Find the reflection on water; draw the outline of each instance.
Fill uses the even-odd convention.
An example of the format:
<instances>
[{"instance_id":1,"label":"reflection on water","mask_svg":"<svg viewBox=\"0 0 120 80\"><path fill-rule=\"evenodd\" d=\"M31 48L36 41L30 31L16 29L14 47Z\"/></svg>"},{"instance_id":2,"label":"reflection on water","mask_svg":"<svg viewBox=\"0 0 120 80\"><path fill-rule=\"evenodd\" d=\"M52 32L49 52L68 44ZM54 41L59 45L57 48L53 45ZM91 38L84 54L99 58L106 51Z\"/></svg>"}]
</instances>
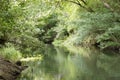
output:
<instances>
[{"instance_id":1,"label":"reflection on water","mask_svg":"<svg viewBox=\"0 0 120 80\"><path fill-rule=\"evenodd\" d=\"M55 47L48 45L50 46L46 46L46 48L44 52L44 55L43 60L39 60L33 61L24 62L25 64L29 66L29 68L24 71L21 75L20 79L18 80L120 80L120 56L118 55L108 55L104 54L101 52L95 49L84 48L80 48L82 49L75 52L77 53L73 53L69 51L64 48ZM84 55L86 54L90 55L88 56Z\"/></svg>"}]
</instances>

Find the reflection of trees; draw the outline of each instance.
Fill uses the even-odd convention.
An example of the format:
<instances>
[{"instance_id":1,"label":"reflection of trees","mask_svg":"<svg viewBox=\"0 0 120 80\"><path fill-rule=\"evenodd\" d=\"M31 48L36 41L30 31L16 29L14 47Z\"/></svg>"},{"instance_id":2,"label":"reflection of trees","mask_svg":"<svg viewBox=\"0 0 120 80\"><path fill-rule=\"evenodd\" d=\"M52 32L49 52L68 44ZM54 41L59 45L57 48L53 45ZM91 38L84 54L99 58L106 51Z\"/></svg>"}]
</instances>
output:
<instances>
[{"instance_id":1,"label":"reflection of trees","mask_svg":"<svg viewBox=\"0 0 120 80\"><path fill-rule=\"evenodd\" d=\"M47 48L45 52L44 53L44 59L41 63L41 66L40 67L43 72L47 74L55 75L58 71L58 64L56 60L55 61L56 51L53 46L47 46Z\"/></svg>"},{"instance_id":2,"label":"reflection of trees","mask_svg":"<svg viewBox=\"0 0 120 80\"><path fill-rule=\"evenodd\" d=\"M80 80L80 79L85 80L119 80L120 78L120 64L119 66L120 61L120 57L118 56L113 56L115 55L110 56L110 55L103 54L103 52L96 50L92 49L88 50L90 49L85 49L85 52L82 53L88 52L89 53L89 57L86 57L81 55L74 58L75 61L74 61L76 64L78 68L79 69L77 74L79 74L78 77L78 78L80 78L75 80ZM110 51L109 53L111 53ZM79 63L76 63L77 62Z\"/></svg>"},{"instance_id":3,"label":"reflection of trees","mask_svg":"<svg viewBox=\"0 0 120 80\"><path fill-rule=\"evenodd\" d=\"M29 67L24 73L22 76L21 80L25 80L22 78L26 78L26 80L119 80L120 74L119 66L120 67L119 63L120 61L120 57L118 56L111 56L103 54L99 51L93 48L81 48L81 51L77 52L79 53L74 53L74 54L69 52L69 51L64 48L60 48L60 47L55 48L52 46L47 46L45 49L44 53L44 57L43 61L39 61L29 62L26 63L30 66ZM85 54L89 54L89 56L85 56Z\"/></svg>"},{"instance_id":4,"label":"reflection of trees","mask_svg":"<svg viewBox=\"0 0 120 80\"><path fill-rule=\"evenodd\" d=\"M111 80L112 80L116 77L119 77L120 80L120 63L119 65L120 61L120 56L118 55L114 55L110 56L110 55L101 54L99 57L98 63L98 67L103 69L108 75L108 78L111 77ZM116 80L116 79L115 78L115 80Z\"/></svg>"},{"instance_id":5,"label":"reflection of trees","mask_svg":"<svg viewBox=\"0 0 120 80\"><path fill-rule=\"evenodd\" d=\"M56 47L58 48L54 48L53 46L48 46L50 47L46 46L48 47L44 54L44 59L41 63L40 66L41 64L40 68L43 73L52 77L53 78L55 79L53 80L62 80L60 79L64 76L63 75L67 76L65 75L67 74L63 74L63 72L68 73L68 70L65 70L69 67L65 65L67 64L66 61L67 56L69 53L70 52L63 48L58 47L60 48Z\"/></svg>"},{"instance_id":6,"label":"reflection of trees","mask_svg":"<svg viewBox=\"0 0 120 80\"><path fill-rule=\"evenodd\" d=\"M61 48L54 48L53 46L49 46L45 52L44 55L45 53L44 58L45 59L41 62L41 66L40 67L42 71L43 72L48 75L53 77L53 78L58 80L61 79L62 76L61 71L62 70L63 72L64 68L63 68L65 64L66 55L67 56L69 52L65 49ZM60 67L63 66L62 68Z\"/></svg>"},{"instance_id":7,"label":"reflection of trees","mask_svg":"<svg viewBox=\"0 0 120 80\"><path fill-rule=\"evenodd\" d=\"M99 52L94 48L81 48L78 53L79 53L79 55L74 57L72 60L74 64L75 62L75 67L77 70L76 75L76 77L77 75L76 80L97 80L96 77L97 79L98 69L96 63L97 63L97 59L99 54L98 55Z\"/></svg>"}]
</instances>

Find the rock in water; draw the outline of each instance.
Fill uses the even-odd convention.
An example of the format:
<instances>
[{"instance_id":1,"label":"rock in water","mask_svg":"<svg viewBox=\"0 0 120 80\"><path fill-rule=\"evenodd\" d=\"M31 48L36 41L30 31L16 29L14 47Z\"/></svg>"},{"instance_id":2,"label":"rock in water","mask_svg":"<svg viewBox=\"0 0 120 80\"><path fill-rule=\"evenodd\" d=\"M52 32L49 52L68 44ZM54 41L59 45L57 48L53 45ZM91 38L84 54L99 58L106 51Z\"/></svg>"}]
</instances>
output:
<instances>
[{"instance_id":1,"label":"rock in water","mask_svg":"<svg viewBox=\"0 0 120 80\"><path fill-rule=\"evenodd\" d=\"M10 61L0 57L0 80L14 80L18 77L22 70L26 69L27 67L28 66L24 66L18 65L14 63L10 62Z\"/></svg>"}]
</instances>

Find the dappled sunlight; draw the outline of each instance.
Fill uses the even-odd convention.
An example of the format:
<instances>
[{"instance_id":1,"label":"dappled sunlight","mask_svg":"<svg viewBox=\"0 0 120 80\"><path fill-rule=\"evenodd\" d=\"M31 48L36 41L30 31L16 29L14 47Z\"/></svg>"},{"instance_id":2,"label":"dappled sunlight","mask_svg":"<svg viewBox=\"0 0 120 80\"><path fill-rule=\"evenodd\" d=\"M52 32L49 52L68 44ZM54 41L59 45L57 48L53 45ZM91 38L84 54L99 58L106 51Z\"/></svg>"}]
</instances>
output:
<instances>
[{"instance_id":1,"label":"dappled sunlight","mask_svg":"<svg viewBox=\"0 0 120 80\"><path fill-rule=\"evenodd\" d=\"M29 57L20 59L20 61L27 61L25 62L29 61L42 60L43 58L43 56L40 56L36 57Z\"/></svg>"}]
</instances>

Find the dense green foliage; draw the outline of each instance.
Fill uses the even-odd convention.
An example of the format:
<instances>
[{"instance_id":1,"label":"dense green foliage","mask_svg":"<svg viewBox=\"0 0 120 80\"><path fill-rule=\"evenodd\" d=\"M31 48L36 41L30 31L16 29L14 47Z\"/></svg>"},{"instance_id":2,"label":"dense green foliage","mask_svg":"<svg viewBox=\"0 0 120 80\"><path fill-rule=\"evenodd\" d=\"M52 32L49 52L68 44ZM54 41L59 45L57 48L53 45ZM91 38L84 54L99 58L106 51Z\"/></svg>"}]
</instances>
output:
<instances>
[{"instance_id":1,"label":"dense green foliage","mask_svg":"<svg viewBox=\"0 0 120 80\"><path fill-rule=\"evenodd\" d=\"M110 48L115 49L119 49L120 45L120 22L119 7L120 7L118 2L120 1L116 0L114 1L106 0L107 1L101 0L86 0L86 5L83 5L88 7L86 8L81 6L76 3L78 3L77 0L75 1L71 1L71 3L67 4L67 6L64 6L64 11L72 10L71 11L73 12L68 12L67 15L61 15L65 17L61 17L64 19L60 19L61 23L58 24L58 30L63 29L57 33L59 34L63 34L61 36L57 37L59 39L56 39L55 44L61 42L61 41L65 44L70 44L79 46L80 45L84 46L93 45L101 48L102 49L106 49ZM70 5L72 3L74 3L79 6L79 8L76 6L74 5L73 4L71 9ZM91 11L87 9L92 9L92 11ZM69 9L68 10L68 5L69 5ZM82 6L82 2L80 2L81 4ZM67 37L67 38L64 37L68 36ZM80 0L82 1L84 0ZM66 21L64 21L65 19ZM67 20L66 19L67 17Z\"/></svg>"},{"instance_id":2,"label":"dense green foliage","mask_svg":"<svg viewBox=\"0 0 120 80\"><path fill-rule=\"evenodd\" d=\"M119 16L120 10L120 1L118 0L110 1L112 0L51 0L53 1L47 0L1 0L0 3L0 42L1 48L9 51L9 48L11 49L11 45L10 47L8 47L8 44L12 45L12 50L13 49L18 51L22 53L28 53L32 54L41 53L40 51L39 53L39 49L44 48L43 43L47 43L51 44L52 43L60 45L61 43L66 44L71 44L75 46L83 45L81 46L89 45L93 45L98 47L102 49L112 48L113 49L119 49L120 45L120 14Z\"/></svg>"}]
</instances>

